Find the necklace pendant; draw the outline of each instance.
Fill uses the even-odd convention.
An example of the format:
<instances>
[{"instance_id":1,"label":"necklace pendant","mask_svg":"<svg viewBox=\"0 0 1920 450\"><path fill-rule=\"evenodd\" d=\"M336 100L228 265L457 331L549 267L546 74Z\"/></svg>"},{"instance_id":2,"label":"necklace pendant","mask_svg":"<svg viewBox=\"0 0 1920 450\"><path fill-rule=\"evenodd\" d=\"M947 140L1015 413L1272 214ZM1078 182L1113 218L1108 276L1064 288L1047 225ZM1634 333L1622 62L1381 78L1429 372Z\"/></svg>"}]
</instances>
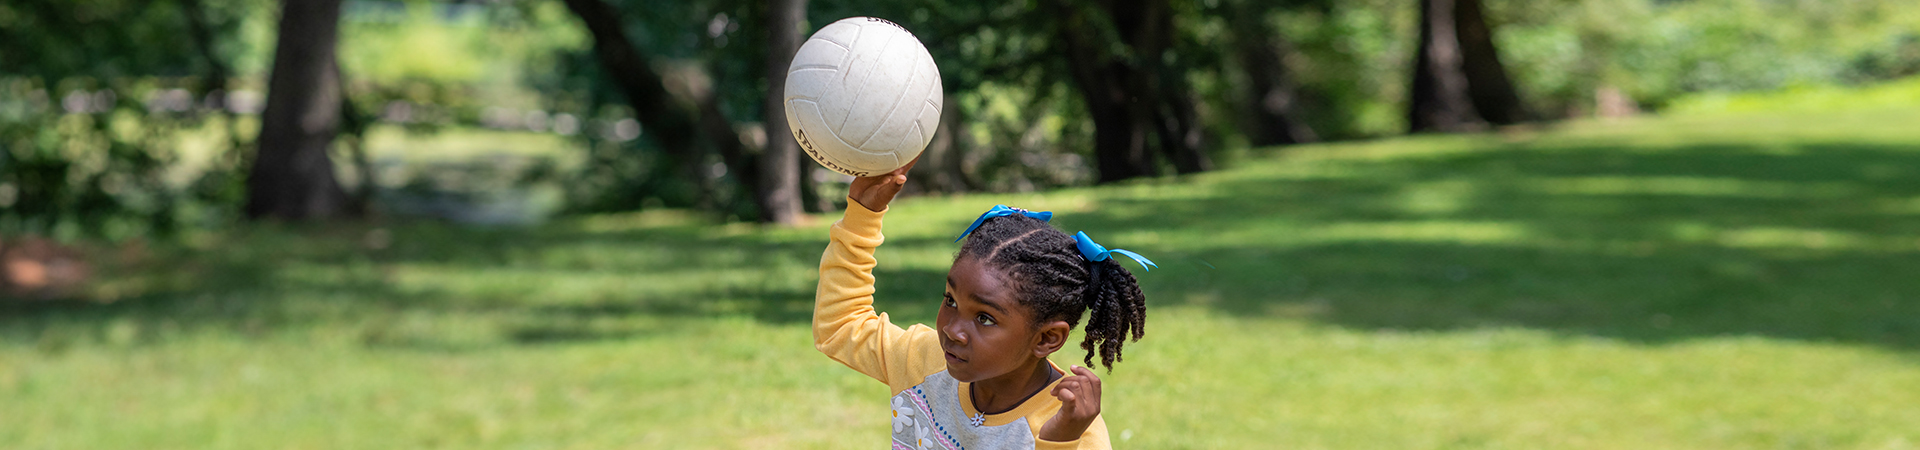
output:
<instances>
[{"instance_id":1,"label":"necklace pendant","mask_svg":"<svg viewBox=\"0 0 1920 450\"><path fill-rule=\"evenodd\" d=\"M971 426L978 427L984 425L984 413L977 413L969 418L969 422Z\"/></svg>"}]
</instances>

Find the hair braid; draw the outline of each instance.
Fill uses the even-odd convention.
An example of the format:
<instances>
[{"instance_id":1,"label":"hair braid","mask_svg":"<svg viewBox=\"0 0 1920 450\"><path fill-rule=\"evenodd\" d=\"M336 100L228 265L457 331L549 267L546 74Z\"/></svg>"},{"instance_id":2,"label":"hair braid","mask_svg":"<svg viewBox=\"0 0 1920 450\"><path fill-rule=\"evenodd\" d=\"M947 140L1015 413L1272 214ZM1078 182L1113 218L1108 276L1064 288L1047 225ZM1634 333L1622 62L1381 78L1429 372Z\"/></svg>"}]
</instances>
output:
<instances>
[{"instance_id":1,"label":"hair braid","mask_svg":"<svg viewBox=\"0 0 1920 450\"><path fill-rule=\"evenodd\" d=\"M1087 351L1086 364L1092 366L1095 353L1110 372L1113 363L1121 360L1123 343L1130 336L1135 341L1144 335L1145 299L1133 274L1113 260L1089 262L1079 253L1074 238L1037 219L1015 215L988 219L966 239L957 258L976 258L990 267L1002 270L1014 283L1018 301L1033 310L1034 326L1053 320L1065 321L1071 327L1077 325L1083 314L1091 313L1084 331L1085 337L1080 346Z\"/></svg>"},{"instance_id":2,"label":"hair braid","mask_svg":"<svg viewBox=\"0 0 1920 450\"><path fill-rule=\"evenodd\" d=\"M1086 363L1091 366L1094 353L1098 353L1103 364L1110 370L1112 363L1122 360L1122 348L1130 333L1135 341L1144 335L1145 306L1144 297L1131 273L1112 259L1088 264L1094 281L1087 289L1087 302L1091 315L1085 330L1086 338L1080 346L1088 352Z\"/></svg>"}]
</instances>

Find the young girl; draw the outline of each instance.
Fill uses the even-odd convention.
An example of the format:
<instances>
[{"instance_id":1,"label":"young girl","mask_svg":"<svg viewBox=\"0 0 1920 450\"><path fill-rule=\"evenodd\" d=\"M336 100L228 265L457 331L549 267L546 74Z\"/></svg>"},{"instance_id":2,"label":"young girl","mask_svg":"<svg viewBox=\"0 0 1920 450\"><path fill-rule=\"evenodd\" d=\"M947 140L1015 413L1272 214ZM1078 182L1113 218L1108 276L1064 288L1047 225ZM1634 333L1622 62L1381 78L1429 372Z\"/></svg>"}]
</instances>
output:
<instances>
[{"instance_id":1,"label":"young girl","mask_svg":"<svg viewBox=\"0 0 1920 450\"><path fill-rule=\"evenodd\" d=\"M816 348L832 358L891 387L893 449L1110 449L1107 429L1100 415L1101 381L1090 368L1075 366L1070 373L1045 359L1063 347L1083 313L1091 313L1080 347L1086 350L1089 367L1096 352L1106 367L1119 360L1126 335L1136 340L1144 334L1145 300L1133 276L1083 233L1071 237L1044 222L1051 214L996 207L962 235L966 240L949 271L935 329L918 323L903 329L872 309L874 250L882 243L881 220L889 202L905 183L910 164L892 173L854 180L845 217L830 228L830 244L823 255L813 325ZM1134 253L1115 249L1143 264L1152 264Z\"/></svg>"}]
</instances>

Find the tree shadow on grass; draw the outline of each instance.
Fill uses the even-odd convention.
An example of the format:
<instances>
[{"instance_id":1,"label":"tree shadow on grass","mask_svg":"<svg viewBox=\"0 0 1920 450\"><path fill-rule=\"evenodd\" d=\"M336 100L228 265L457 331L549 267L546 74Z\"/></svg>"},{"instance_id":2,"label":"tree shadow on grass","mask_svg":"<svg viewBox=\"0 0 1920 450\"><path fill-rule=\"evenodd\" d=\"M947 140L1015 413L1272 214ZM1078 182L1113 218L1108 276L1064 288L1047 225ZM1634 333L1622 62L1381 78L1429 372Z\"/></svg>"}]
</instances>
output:
<instances>
[{"instance_id":1,"label":"tree shadow on grass","mask_svg":"<svg viewBox=\"0 0 1920 450\"><path fill-rule=\"evenodd\" d=\"M1333 162L1324 176L1308 172L1219 181L1204 195L1171 200L1122 196L1102 199L1098 210L1065 218L1069 226L1119 236L1169 236L1168 230L1189 230L1158 242L1110 244L1156 253L1167 268L1141 278L1152 299L1160 304L1203 304L1241 315L1294 315L1357 328L1437 330L1511 326L1656 342L1724 334L1866 344L1909 351L1920 347L1920 242L1920 152L1901 146L1819 144L1761 148L1726 145L1691 145L1635 153L1608 147L1527 148L1420 158Z\"/></svg>"},{"instance_id":2,"label":"tree shadow on grass","mask_svg":"<svg viewBox=\"0 0 1920 450\"><path fill-rule=\"evenodd\" d=\"M502 345L543 345L650 338L680 328L676 322L739 316L766 323L803 324L811 319L814 281L825 236L800 239L763 232L713 234L697 226L605 231L582 230L565 224L531 229L463 228L434 224L360 225L312 229L259 229L241 233L210 249L175 249L160 258L171 262L141 269L142 275L159 279L138 294L112 301L0 302L0 342L28 343L53 350L112 341L135 345L166 340L171 333L207 331L262 337L278 334L360 341L369 347L440 352L484 350ZM878 302L883 310L911 317L931 317L945 272L886 265L879 269ZM888 249L930 245L936 240L897 239ZM384 248L367 247L365 236L385 234Z\"/></svg>"}]
</instances>

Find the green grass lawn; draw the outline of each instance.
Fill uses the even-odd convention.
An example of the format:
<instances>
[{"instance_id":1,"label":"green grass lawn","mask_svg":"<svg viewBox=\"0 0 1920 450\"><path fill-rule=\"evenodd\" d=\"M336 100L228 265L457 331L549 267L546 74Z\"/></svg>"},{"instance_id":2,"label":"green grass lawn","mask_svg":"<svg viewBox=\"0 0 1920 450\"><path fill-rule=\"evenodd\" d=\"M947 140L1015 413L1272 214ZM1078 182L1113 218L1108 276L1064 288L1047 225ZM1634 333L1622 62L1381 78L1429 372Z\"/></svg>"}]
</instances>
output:
<instances>
[{"instance_id":1,"label":"green grass lawn","mask_svg":"<svg viewBox=\"0 0 1920 450\"><path fill-rule=\"evenodd\" d=\"M1139 275L1152 307L1147 332L1106 380L1105 418L1120 448L1920 448L1920 149L1920 109L1793 114L1769 113L1578 123L1473 136L1437 136L1293 147L1201 176L1035 194L918 198L895 203L880 256L878 305L901 322L930 322L958 231L996 202L1057 212L1055 224L1149 256L1162 268ZM0 448L98 449L113 448L872 448L886 440L886 388L815 353L807 326L825 222L793 230L715 224L672 211L568 219L535 228L462 228L420 223L248 228L145 251L103 251L104 274L91 303L9 304L0 308Z\"/></svg>"}]
</instances>

